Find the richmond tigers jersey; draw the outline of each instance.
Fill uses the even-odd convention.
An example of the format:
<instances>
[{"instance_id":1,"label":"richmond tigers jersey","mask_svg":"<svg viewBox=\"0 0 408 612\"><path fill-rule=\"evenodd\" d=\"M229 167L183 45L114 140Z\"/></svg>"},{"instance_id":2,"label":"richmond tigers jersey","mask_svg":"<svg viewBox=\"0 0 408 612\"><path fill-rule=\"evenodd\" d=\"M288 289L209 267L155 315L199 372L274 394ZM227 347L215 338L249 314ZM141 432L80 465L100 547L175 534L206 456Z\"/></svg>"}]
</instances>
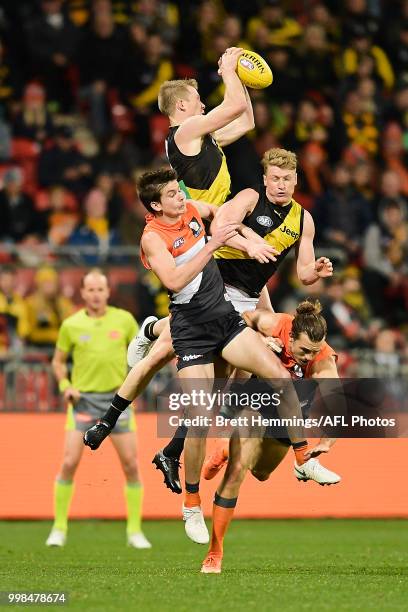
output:
<instances>
[{"instance_id":1,"label":"richmond tigers jersey","mask_svg":"<svg viewBox=\"0 0 408 612\"><path fill-rule=\"evenodd\" d=\"M215 257L225 283L242 290L252 297L257 297L265 284L274 273L287 254L299 240L303 230L304 209L294 199L286 206L274 204L267 199L265 187L261 189L258 201L252 213L243 220L243 224L250 228L263 238L269 244L279 251L275 262L271 261L263 264L256 261L240 250L225 246L216 251Z\"/></svg>"},{"instance_id":2,"label":"richmond tigers jersey","mask_svg":"<svg viewBox=\"0 0 408 612\"><path fill-rule=\"evenodd\" d=\"M165 142L166 152L170 164L177 173L178 177L184 181L192 199L209 203L218 206L224 203L230 191L231 181L224 153L211 135L205 135L202 140L201 150L197 155L187 156L180 151L175 142L175 136L178 126L170 128L168 136Z\"/></svg>"},{"instance_id":3,"label":"richmond tigers jersey","mask_svg":"<svg viewBox=\"0 0 408 612\"><path fill-rule=\"evenodd\" d=\"M170 305L169 309L173 317L179 312L196 323L207 322L234 311L232 304L225 295L224 283L215 260L211 258L202 271L179 292L173 292L169 291ZM163 223L153 215L147 215L144 234L152 231L158 234L166 244L168 250L173 257L177 266L187 263L204 247L207 241L203 222L197 210L191 203L187 202L186 211L180 221L171 225ZM141 248L141 259L144 266L150 269L146 256Z\"/></svg>"}]
</instances>

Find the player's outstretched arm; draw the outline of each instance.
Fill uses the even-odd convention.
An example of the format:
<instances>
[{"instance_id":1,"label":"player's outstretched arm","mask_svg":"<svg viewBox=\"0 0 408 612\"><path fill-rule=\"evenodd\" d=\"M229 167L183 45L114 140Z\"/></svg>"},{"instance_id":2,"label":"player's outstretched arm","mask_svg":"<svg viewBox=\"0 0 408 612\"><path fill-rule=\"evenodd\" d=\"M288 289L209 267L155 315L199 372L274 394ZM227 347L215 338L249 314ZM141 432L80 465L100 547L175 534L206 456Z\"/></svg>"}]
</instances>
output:
<instances>
[{"instance_id":1,"label":"player's outstretched arm","mask_svg":"<svg viewBox=\"0 0 408 612\"><path fill-rule=\"evenodd\" d=\"M141 245L151 268L165 287L171 291L176 293L180 291L200 273L208 262L212 257L214 252L236 234L237 224L224 224L218 228L216 232L212 235L212 238L188 263L177 266L174 259L168 251L164 242L159 235L154 232L150 232L144 235L141 242Z\"/></svg>"},{"instance_id":2,"label":"player's outstretched arm","mask_svg":"<svg viewBox=\"0 0 408 612\"><path fill-rule=\"evenodd\" d=\"M251 99L246 87L242 83L242 86L245 92L246 104L246 110L237 118L224 127L218 130L214 133L214 137L220 146L223 147L234 142L251 130L255 128L255 124L252 103Z\"/></svg>"},{"instance_id":3,"label":"player's outstretched arm","mask_svg":"<svg viewBox=\"0 0 408 612\"><path fill-rule=\"evenodd\" d=\"M236 72L238 59L242 52L242 49L233 47L234 48L227 49L222 58L222 77L225 84L225 92L223 102L206 115L195 115L185 120L178 128L175 137L175 141L178 147L185 152L185 147L195 140L207 134L213 133L221 129L247 111L247 100L243 86Z\"/></svg>"},{"instance_id":4,"label":"player's outstretched arm","mask_svg":"<svg viewBox=\"0 0 408 612\"><path fill-rule=\"evenodd\" d=\"M304 218L303 229L297 249L297 272L299 280L305 285L309 285L314 283L320 278L325 278L333 275L333 266L331 261L327 257L322 257L316 260L315 257L313 242L315 231L314 223L312 217L308 211L304 211Z\"/></svg>"}]
</instances>

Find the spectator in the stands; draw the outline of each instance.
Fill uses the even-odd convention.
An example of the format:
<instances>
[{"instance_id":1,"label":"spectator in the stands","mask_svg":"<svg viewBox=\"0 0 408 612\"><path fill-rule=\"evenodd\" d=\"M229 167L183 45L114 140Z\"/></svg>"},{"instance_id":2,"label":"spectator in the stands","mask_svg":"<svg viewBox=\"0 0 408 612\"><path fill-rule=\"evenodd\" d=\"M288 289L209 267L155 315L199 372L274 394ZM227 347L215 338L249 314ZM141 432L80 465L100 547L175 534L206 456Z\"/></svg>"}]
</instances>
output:
<instances>
[{"instance_id":1,"label":"spectator in the stands","mask_svg":"<svg viewBox=\"0 0 408 612\"><path fill-rule=\"evenodd\" d=\"M91 186L92 170L90 163L76 148L72 129L68 126L59 126L55 132L55 144L51 147L42 151L39 160L39 182L42 187L47 187L56 184L61 184L80 197Z\"/></svg>"},{"instance_id":2,"label":"spectator in the stands","mask_svg":"<svg viewBox=\"0 0 408 612\"><path fill-rule=\"evenodd\" d=\"M72 98L71 87L67 70L74 60L76 55L79 38L79 31L66 14L64 10L64 0L41 0L41 14L27 23L27 44L31 66L32 76L41 79L45 87L48 100L57 103L60 109L66 112L72 107Z\"/></svg>"},{"instance_id":3,"label":"spectator in the stands","mask_svg":"<svg viewBox=\"0 0 408 612\"><path fill-rule=\"evenodd\" d=\"M364 256L363 283L373 311L375 315L384 319L393 324L400 324L406 315L405 293L406 289L406 278L408 270L408 227L406 209L400 200L388 198L383 200L379 212L379 222L371 224L367 229L364 240Z\"/></svg>"},{"instance_id":4,"label":"spectator in the stands","mask_svg":"<svg viewBox=\"0 0 408 612\"><path fill-rule=\"evenodd\" d=\"M341 62L342 70L345 77L356 73L360 62L366 56L372 57L374 61L374 74L384 88L389 91L394 86L395 78L394 71L385 51L377 45L373 44L372 35L366 24L360 23L354 23L351 27L351 33L349 46L344 51L342 55Z\"/></svg>"},{"instance_id":5,"label":"spectator in the stands","mask_svg":"<svg viewBox=\"0 0 408 612\"><path fill-rule=\"evenodd\" d=\"M55 185L49 189L49 207L45 214L46 214L48 229L47 235L49 244L57 247L63 245L68 239L72 233L78 222L79 216L77 211L75 198L62 186Z\"/></svg>"},{"instance_id":6,"label":"spectator in the stands","mask_svg":"<svg viewBox=\"0 0 408 612\"><path fill-rule=\"evenodd\" d=\"M34 291L27 297L25 301L27 309L28 325L28 330L27 339L28 343L39 348L53 350L57 337L59 328L63 320L73 312L74 308L72 302L61 294L61 289L59 283L58 273L53 268L43 267L36 272L34 279Z\"/></svg>"},{"instance_id":7,"label":"spectator in the stands","mask_svg":"<svg viewBox=\"0 0 408 612\"><path fill-rule=\"evenodd\" d=\"M28 333L27 309L23 298L16 288L16 276L15 271L11 268L3 267L0 273L0 318L2 322L1 327L3 331L2 338L0 341L0 353L9 350L15 351L21 348Z\"/></svg>"},{"instance_id":8,"label":"spectator in the stands","mask_svg":"<svg viewBox=\"0 0 408 612\"><path fill-rule=\"evenodd\" d=\"M113 176L107 172L101 172L96 176L95 183L96 188L100 190L105 195L107 202L107 215L110 228L116 228L124 209L124 201L117 188L117 185Z\"/></svg>"},{"instance_id":9,"label":"spectator in the stands","mask_svg":"<svg viewBox=\"0 0 408 612\"><path fill-rule=\"evenodd\" d=\"M78 62L80 71L80 78L81 86L80 95L89 105L89 121L92 129L99 138L104 137L109 128L110 123L108 94L111 88L117 87L124 68L123 64L126 48L126 38L124 30L114 22L111 10L96 10L93 15L92 20L85 33L81 44Z\"/></svg>"},{"instance_id":10,"label":"spectator in the stands","mask_svg":"<svg viewBox=\"0 0 408 612\"><path fill-rule=\"evenodd\" d=\"M364 231L372 219L372 213L367 204L356 192L352 186L350 169L343 163L338 163L334 170L330 188L317 200L314 213L318 243L328 246L340 248L348 257L356 256L359 252Z\"/></svg>"},{"instance_id":11,"label":"spectator in the stands","mask_svg":"<svg viewBox=\"0 0 408 612\"><path fill-rule=\"evenodd\" d=\"M30 235L40 236L44 234L45 227L43 218L36 212L33 200L23 189L23 173L21 169L16 166L7 170L4 175L3 180L4 187L0 191L0 240L17 243L24 239Z\"/></svg>"},{"instance_id":12,"label":"spectator in the stands","mask_svg":"<svg viewBox=\"0 0 408 612\"><path fill-rule=\"evenodd\" d=\"M94 189L85 197L84 208L84 214L83 221L75 228L66 245L73 247L77 247L77 251L71 256L76 262L88 265L98 265L111 259L112 261L121 259L111 255L110 250L111 247L119 246L120 243L117 231L109 226L107 198L105 194L99 189ZM91 252L86 252L86 247L90 247ZM81 247L85 247L84 252L81 254Z\"/></svg>"},{"instance_id":13,"label":"spectator in the stands","mask_svg":"<svg viewBox=\"0 0 408 612\"><path fill-rule=\"evenodd\" d=\"M46 107L45 90L39 83L33 83L28 84L25 88L22 103L22 109L13 122L13 137L27 139L43 145L53 134L53 123L52 118Z\"/></svg>"},{"instance_id":14,"label":"spectator in the stands","mask_svg":"<svg viewBox=\"0 0 408 612\"><path fill-rule=\"evenodd\" d=\"M281 0L264 0L260 12L249 20L247 28L246 37L256 51L259 40L260 30L266 28L268 35L268 41L269 45L293 45L297 42L301 35L302 29L298 21L286 15Z\"/></svg>"}]
</instances>

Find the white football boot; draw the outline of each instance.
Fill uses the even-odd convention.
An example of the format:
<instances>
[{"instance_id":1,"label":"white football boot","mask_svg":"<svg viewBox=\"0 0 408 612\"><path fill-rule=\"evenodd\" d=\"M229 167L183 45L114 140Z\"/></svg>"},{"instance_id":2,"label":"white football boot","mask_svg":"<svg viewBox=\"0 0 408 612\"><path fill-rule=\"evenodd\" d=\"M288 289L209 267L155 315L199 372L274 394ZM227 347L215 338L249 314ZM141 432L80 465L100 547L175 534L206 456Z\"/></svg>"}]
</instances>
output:
<instances>
[{"instance_id":1,"label":"white football boot","mask_svg":"<svg viewBox=\"0 0 408 612\"><path fill-rule=\"evenodd\" d=\"M324 467L316 458L311 458L300 466L295 461L294 468L294 476L300 481L304 481L313 480L321 485L329 485L338 483L341 479L340 476Z\"/></svg>"},{"instance_id":2,"label":"white football boot","mask_svg":"<svg viewBox=\"0 0 408 612\"><path fill-rule=\"evenodd\" d=\"M151 544L147 539L142 532L137 533L129 534L127 540L128 545L137 549L148 549L153 548Z\"/></svg>"},{"instance_id":3,"label":"white football boot","mask_svg":"<svg viewBox=\"0 0 408 612\"><path fill-rule=\"evenodd\" d=\"M196 543L201 544L205 544L209 542L209 533L205 523L203 514L200 506L196 506L191 508L186 508L183 504L182 508L183 518L185 522L185 532L190 539Z\"/></svg>"},{"instance_id":4,"label":"white football boot","mask_svg":"<svg viewBox=\"0 0 408 612\"><path fill-rule=\"evenodd\" d=\"M60 530L54 529L52 529L46 541L46 546L61 547L65 546L66 540L66 533Z\"/></svg>"}]
</instances>

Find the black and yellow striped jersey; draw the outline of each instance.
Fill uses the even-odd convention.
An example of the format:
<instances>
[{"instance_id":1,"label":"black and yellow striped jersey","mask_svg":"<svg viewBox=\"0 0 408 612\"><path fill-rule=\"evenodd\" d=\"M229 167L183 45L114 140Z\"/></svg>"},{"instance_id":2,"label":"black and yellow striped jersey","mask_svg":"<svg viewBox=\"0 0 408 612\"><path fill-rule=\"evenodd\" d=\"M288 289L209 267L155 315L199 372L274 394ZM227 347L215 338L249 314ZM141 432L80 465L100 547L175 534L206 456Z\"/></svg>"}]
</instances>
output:
<instances>
[{"instance_id":1,"label":"black and yellow striped jersey","mask_svg":"<svg viewBox=\"0 0 408 612\"><path fill-rule=\"evenodd\" d=\"M231 181L224 153L211 135L205 135L202 140L201 151L196 155L189 156L183 154L176 145L174 137L178 126L170 127L168 136L165 143L167 156L170 164L187 188L192 199L209 203L220 207L225 201L230 191Z\"/></svg>"},{"instance_id":2,"label":"black and yellow striped jersey","mask_svg":"<svg viewBox=\"0 0 408 612\"><path fill-rule=\"evenodd\" d=\"M272 203L267 198L264 186L259 194L258 202L252 212L243 220L243 224L250 228L263 238L269 244L279 251L275 262L271 261L263 264L256 261L240 250L225 246L217 250L214 255L225 283L242 290L252 297L257 297L266 283L276 270L289 251L299 240L303 230L304 210L301 205L292 199L290 203L284 206Z\"/></svg>"}]
</instances>

